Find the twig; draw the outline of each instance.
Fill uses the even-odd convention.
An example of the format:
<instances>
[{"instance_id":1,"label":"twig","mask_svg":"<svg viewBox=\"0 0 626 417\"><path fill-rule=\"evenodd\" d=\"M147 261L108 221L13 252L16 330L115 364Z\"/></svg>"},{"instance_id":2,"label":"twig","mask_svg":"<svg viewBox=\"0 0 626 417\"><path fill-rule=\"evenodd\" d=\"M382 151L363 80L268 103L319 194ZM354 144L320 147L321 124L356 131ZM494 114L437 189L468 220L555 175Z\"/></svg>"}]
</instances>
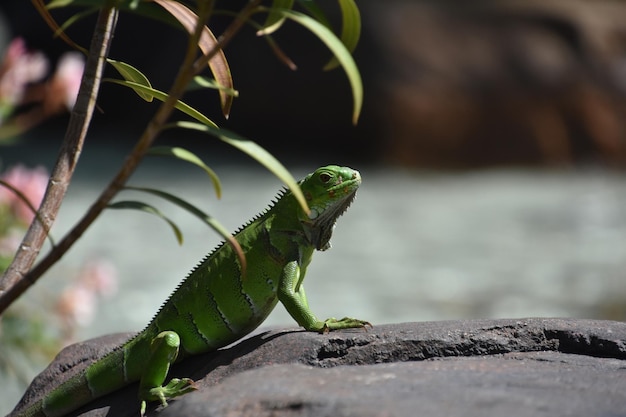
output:
<instances>
[{"instance_id":1,"label":"twig","mask_svg":"<svg viewBox=\"0 0 626 417\"><path fill-rule=\"evenodd\" d=\"M23 272L16 277L23 276L14 285L3 293L0 287L0 314L18 297L35 282L68 250L107 206L112 199L122 187L136 168L173 111L176 101L181 98L190 80L216 53L227 45L260 3L260 0L252 0L241 10L237 17L226 29L211 52L196 60L197 50L197 43L211 8L208 2L199 2L201 8L198 12L198 22L195 32L190 38L184 61L172 87L169 92L167 100L163 102L150 122L118 173L83 217L31 271L27 273Z\"/></svg>"},{"instance_id":2,"label":"twig","mask_svg":"<svg viewBox=\"0 0 626 417\"><path fill-rule=\"evenodd\" d=\"M76 103L72 111L63 143L56 164L53 169L38 215L31 224L11 264L0 280L0 315L13 300L35 281L27 274L35 261L50 229L57 215L80 155L93 112L103 69L117 19L118 11L114 8L110 7L101 9L92 38L90 49Z\"/></svg>"}]
</instances>

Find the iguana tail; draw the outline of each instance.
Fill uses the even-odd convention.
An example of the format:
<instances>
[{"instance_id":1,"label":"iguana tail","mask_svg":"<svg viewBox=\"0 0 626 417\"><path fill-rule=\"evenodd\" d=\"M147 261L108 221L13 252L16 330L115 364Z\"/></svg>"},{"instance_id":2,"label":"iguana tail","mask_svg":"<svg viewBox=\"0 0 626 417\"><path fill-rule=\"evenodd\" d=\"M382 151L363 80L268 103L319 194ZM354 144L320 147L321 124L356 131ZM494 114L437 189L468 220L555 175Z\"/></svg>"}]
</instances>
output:
<instances>
[{"instance_id":1,"label":"iguana tail","mask_svg":"<svg viewBox=\"0 0 626 417\"><path fill-rule=\"evenodd\" d=\"M23 408L17 408L7 417L59 417L71 412L97 398L119 389L135 379L132 375L128 375L126 368L125 354L128 345L124 345L95 362L79 373L71 377L40 398Z\"/></svg>"}]
</instances>

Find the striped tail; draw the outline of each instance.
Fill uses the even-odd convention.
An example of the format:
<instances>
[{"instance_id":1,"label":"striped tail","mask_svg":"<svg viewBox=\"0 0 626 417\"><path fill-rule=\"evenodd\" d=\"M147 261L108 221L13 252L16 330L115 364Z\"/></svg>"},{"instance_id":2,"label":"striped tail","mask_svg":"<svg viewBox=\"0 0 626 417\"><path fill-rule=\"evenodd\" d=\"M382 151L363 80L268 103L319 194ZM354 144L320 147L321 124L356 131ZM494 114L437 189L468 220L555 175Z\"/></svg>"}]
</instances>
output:
<instances>
[{"instance_id":1,"label":"striped tail","mask_svg":"<svg viewBox=\"0 0 626 417\"><path fill-rule=\"evenodd\" d=\"M136 379L126 373L125 368L125 354L127 347L125 346L110 353L59 385L39 399L24 408L12 412L8 417L61 417L96 399L123 387Z\"/></svg>"}]
</instances>

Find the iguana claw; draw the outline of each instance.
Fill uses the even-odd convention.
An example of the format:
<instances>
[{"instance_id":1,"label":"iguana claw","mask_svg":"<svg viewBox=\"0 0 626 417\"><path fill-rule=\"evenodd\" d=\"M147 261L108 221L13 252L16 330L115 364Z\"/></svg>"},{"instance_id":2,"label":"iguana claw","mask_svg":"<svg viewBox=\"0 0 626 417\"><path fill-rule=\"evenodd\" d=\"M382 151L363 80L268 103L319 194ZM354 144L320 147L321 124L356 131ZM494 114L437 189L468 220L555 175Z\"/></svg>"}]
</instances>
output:
<instances>
[{"instance_id":1,"label":"iguana claw","mask_svg":"<svg viewBox=\"0 0 626 417\"><path fill-rule=\"evenodd\" d=\"M368 326L373 328L372 324L366 321L347 317L340 319L330 318L325 320L321 329L319 332L325 334L332 330L346 329L353 328L364 328L366 331Z\"/></svg>"},{"instance_id":2,"label":"iguana claw","mask_svg":"<svg viewBox=\"0 0 626 417\"><path fill-rule=\"evenodd\" d=\"M142 400L141 407L141 417L144 417L148 401L159 401L164 408L168 406L167 400L187 393L197 389L197 387L192 379L186 378L180 379L174 378L165 386L161 386L150 389L147 396Z\"/></svg>"}]
</instances>

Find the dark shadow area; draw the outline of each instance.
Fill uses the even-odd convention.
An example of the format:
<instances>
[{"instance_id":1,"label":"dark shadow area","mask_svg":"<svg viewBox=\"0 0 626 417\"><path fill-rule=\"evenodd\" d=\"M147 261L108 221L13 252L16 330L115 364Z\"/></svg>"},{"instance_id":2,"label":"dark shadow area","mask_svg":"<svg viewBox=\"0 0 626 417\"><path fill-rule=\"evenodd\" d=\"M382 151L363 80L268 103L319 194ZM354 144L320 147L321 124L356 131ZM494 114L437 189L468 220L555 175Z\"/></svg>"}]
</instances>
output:
<instances>
[{"instance_id":1,"label":"dark shadow area","mask_svg":"<svg viewBox=\"0 0 626 417\"><path fill-rule=\"evenodd\" d=\"M291 72L251 28L245 28L225 51L240 95L236 100L229 121L222 118L215 93L193 92L185 99L223 126L260 143L276 156L297 162L332 158L348 164L381 161L408 166L461 168L501 165L559 165L594 161L621 167L626 160L625 121L626 71L623 64L626 36L622 23L626 17L626 6L618 2L513 2L407 1L395 0L382 3L370 2L359 4L363 21L362 37L354 56L362 74L365 91L364 109L357 127L351 125L351 93L343 70L321 71L330 54L321 41L291 21L274 35L281 48L299 67ZM121 16L110 56L131 63L145 73L156 87L167 90L182 54L184 35L172 28L126 13ZM105 83L98 101L101 113L95 115L92 132L105 131L91 139L113 143L136 138L158 104L143 102L126 88ZM5 1L0 7L13 25L13 35L24 37L31 48L44 50L54 61L67 47L52 36L29 2ZM82 45L88 44L93 18L75 23L67 32ZM182 131L167 134L174 141L184 140L213 147L215 140ZM39 129L37 135L48 141L52 133L64 128L66 118L60 118ZM338 7L324 5L332 23L338 25ZM228 20L218 15L210 24L218 34ZM74 11L53 11L59 22L72 15ZM242 2L229 3L234 11ZM116 75L109 67L107 77Z\"/></svg>"}]
</instances>

